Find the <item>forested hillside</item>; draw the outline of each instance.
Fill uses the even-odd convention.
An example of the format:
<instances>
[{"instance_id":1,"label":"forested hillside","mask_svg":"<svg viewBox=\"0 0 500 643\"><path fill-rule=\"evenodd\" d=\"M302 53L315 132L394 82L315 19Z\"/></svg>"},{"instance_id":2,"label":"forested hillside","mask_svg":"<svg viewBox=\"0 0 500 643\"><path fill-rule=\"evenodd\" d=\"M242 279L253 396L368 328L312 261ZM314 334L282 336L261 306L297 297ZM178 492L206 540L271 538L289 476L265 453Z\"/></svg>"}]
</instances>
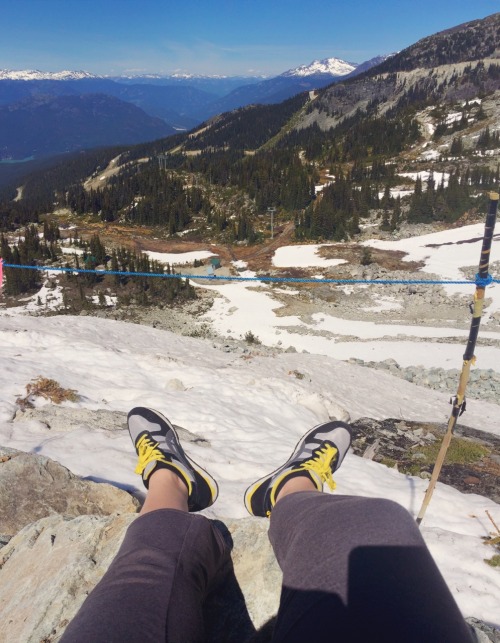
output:
<instances>
[{"instance_id":1,"label":"forested hillside","mask_svg":"<svg viewBox=\"0 0 500 643\"><path fill-rule=\"evenodd\" d=\"M197 230L196 234L229 242L257 242L270 234L262 216L273 207L280 221L294 221L296 239L355 239L365 218L376 217L382 230L394 231L404 222L456 221L465 213L481 209L487 191L498 186L500 90L499 29L500 13L422 40L357 77L338 83L317 92L306 92L277 105L253 105L216 117L191 132L131 147L106 149L70 157L4 191L0 208L0 225L4 231L37 220L42 213L65 208L82 217L93 217L97 221L139 226L153 226L164 236ZM115 165L109 176L105 170L113 158Z\"/></svg>"}]
</instances>

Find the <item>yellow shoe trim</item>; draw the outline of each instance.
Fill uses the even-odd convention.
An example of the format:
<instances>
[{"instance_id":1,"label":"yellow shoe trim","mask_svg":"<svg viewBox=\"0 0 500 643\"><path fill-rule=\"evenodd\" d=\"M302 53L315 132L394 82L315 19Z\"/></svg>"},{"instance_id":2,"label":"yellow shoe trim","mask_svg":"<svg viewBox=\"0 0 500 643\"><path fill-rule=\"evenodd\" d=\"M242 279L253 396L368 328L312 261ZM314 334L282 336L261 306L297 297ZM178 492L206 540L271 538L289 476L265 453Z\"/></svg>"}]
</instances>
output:
<instances>
[{"instance_id":1,"label":"yellow shoe trim","mask_svg":"<svg viewBox=\"0 0 500 643\"><path fill-rule=\"evenodd\" d=\"M321 484L326 483L331 490L335 490L336 484L332 477L331 464L338 452L338 449L330 444L326 443L320 448L314 451L315 455L310 459L302 463L299 469L301 469L313 472L317 474L321 480Z\"/></svg>"},{"instance_id":2,"label":"yellow shoe trim","mask_svg":"<svg viewBox=\"0 0 500 643\"><path fill-rule=\"evenodd\" d=\"M283 481L292 474L295 474L302 469L304 469L303 465L302 465L296 469L290 469L282 473L275 481L272 486L270 494L270 498L271 506L274 507L276 503L276 497L278 489L281 490ZM316 477L311 477L312 482L316 485L317 488L320 492L322 489L322 483L319 483Z\"/></svg>"},{"instance_id":3,"label":"yellow shoe trim","mask_svg":"<svg viewBox=\"0 0 500 643\"><path fill-rule=\"evenodd\" d=\"M140 437L136 444L136 448L138 456L138 460L134 473L142 475L148 464L152 462L160 462L166 464L178 474L186 484L188 488L188 494L191 495L192 491L192 486L191 482L186 476L183 470L173 462L167 459L165 455L161 450L158 443L153 440L146 433ZM153 468L146 477L146 480L154 470Z\"/></svg>"}]
</instances>

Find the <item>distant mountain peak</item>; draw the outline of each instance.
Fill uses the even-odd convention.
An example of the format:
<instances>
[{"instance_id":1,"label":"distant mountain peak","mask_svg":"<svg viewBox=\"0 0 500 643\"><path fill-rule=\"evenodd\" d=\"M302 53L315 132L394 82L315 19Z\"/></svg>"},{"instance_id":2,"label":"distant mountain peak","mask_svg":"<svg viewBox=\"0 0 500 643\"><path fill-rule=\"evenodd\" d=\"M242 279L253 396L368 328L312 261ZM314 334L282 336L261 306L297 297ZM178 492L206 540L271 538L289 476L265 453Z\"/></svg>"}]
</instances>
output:
<instances>
[{"instance_id":1,"label":"distant mountain peak","mask_svg":"<svg viewBox=\"0 0 500 643\"><path fill-rule=\"evenodd\" d=\"M65 70L56 72L45 72L38 70L0 70L0 80L23 80L27 81L36 80L77 80L89 78L98 78L100 77L82 70L74 71Z\"/></svg>"},{"instance_id":2,"label":"distant mountain peak","mask_svg":"<svg viewBox=\"0 0 500 643\"><path fill-rule=\"evenodd\" d=\"M333 57L313 61L308 65L303 65L285 72L280 76L289 77L297 76L302 77L325 74L337 77L346 75L354 71L358 65L354 63L347 62L338 58Z\"/></svg>"},{"instance_id":3,"label":"distant mountain peak","mask_svg":"<svg viewBox=\"0 0 500 643\"><path fill-rule=\"evenodd\" d=\"M185 79L191 79L195 78L202 79L224 79L228 77L225 75L211 75L195 74L184 72L176 72L170 75L172 78Z\"/></svg>"}]
</instances>

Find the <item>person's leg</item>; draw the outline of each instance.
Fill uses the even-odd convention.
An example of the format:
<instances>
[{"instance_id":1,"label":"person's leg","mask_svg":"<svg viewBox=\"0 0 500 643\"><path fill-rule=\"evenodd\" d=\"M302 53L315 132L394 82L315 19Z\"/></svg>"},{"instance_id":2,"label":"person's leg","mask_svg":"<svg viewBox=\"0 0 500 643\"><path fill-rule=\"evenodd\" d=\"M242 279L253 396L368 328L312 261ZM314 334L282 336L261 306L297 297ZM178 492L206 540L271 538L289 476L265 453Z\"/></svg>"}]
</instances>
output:
<instances>
[{"instance_id":1,"label":"person's leg","mask_svg":"<svg viewBox=\"0 0 500 643\"><path fill-rule=\"evenodd\" d=\"M473 637L429 552L413 519L403 507L388 500L320 494L317 490L280 495L271 515L269 536L283 575L282 595L273 641L293 643L305 640L324 641L368 641L376 643L472 643Z\"/></svg>"},{"instance_id":2,"label":"person's leg","mask_svg":"<svg viewBox=\"0 0 500 643\"><path fill-rule=\"evenodd\" d=\"M142 456L142 476L147 471L148 494L140 515L128 529L122 546L103 578L87 598L61 639L62 643L124 643L141 643L165 641L184 643L203 641L204 633L202 608L205 596L218 581L229 558L229 553L221 535L208 519L188 513L188 507L204 508L216 499L216 485L212 478L208 481L199 480L203 470L186 457L167 419L147 409L135 409L129 415L129 426L135 445L147 434L149 459ZM158 463L149 457L158 457ZM156 429L155 439L150 439Z\"/></svg>"},{"instance_id":3,"label":"person's leg","mask_svg":"<svg viewBox=\"0 0 500 643\"><path fill-rule=\"evenodd\" d=\"M172 509L165 509L146 513L133 522L127 531L123 544L103 578L90 594L60 640L64 643L157 643L161 641L184 643L204 641L202 606L205 597L218 576L228 556L222 538L207 518Z\"/></svg>"},{"instance_id":4,"label":"person's leg","mask_svg":"<svg viewBox=\"0 0 500 643\"><path fill-rule=\"evenodd\" d=\"M389 643L471 643L471 635L412 518L402 507L391 501L321 494L324 481L333 489L332 473L338 469L350 445L350 427L342 422L332 422L317 426L302 437L289 460L275 471L251 485L245 495L245 504L251 515L272 517L269 536L283 574L282 593L273 642L293 643L305 640L322 641Z\"/></svg>"}]
</instances>

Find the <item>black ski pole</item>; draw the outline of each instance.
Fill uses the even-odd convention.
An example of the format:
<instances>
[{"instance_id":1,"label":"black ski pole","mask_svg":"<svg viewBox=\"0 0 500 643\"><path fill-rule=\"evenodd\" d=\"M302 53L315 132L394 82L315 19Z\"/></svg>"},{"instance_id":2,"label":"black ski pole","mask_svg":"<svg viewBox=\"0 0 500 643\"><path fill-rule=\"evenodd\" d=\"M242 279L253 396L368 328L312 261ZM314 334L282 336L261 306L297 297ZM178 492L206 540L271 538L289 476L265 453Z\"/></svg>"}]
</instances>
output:
<instances>
[{"instance_id":1,"label":"black ski pole","mask_svg":"<svg viewBox=\"0 0 500 643\"><path fill-rule=\"evenodd\" d=\"M491 279L488 274L491 245L496 221L497 209L499 197L499 193L490 193L490 200L488 213L486 218L484 235L479 265L479 271L476 277L476 289L474 297L473 313L467 346L463 358L463 364L456 396L452 402L452 411L448 423L448 427L442 442L431 477L417 520L417 525L421 523L439 477L440 473L458 418L465 410L465 392L469 378L471 365L475 362L474 352L479 330L484 302L485 288Z\"/></svg>"}]
</instances>

